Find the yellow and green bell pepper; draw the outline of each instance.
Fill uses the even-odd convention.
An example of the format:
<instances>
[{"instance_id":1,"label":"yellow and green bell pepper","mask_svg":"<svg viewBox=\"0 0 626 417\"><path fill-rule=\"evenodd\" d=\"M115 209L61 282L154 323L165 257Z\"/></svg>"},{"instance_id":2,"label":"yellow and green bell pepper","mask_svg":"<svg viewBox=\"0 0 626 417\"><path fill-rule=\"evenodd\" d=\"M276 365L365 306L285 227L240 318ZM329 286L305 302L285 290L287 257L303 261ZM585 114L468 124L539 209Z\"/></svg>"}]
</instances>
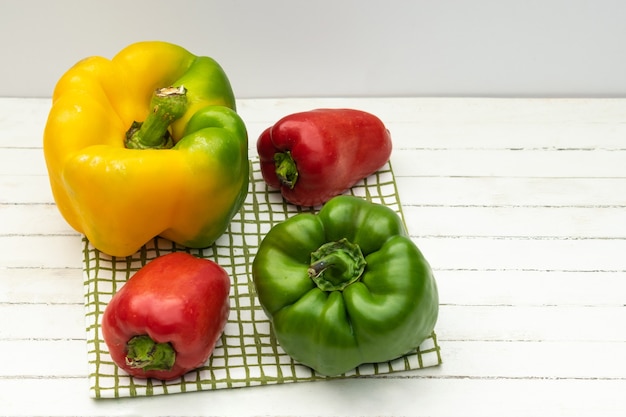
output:
<instances>
[{"instance_id":1,"label":"yellow and green bell pepper","mask_svg":"<svg viewBox=\"0 0 626 417\"><path fill-rule=\"evenodd\" d=\"M437 286L428 262L408 235L401 219L391 208L351 196L337 196L328 201L317 214L300 213L273 227L263 239L253 262L252 273L257 296L270 321L279 344L292 358L324 375L341 375L361 364L389 361L416 349L433 331L438 315L439 303Z\"/></svg>"},{"instance_id":2,"label":"yellow and green bell pepper","mask_svg":"<svg viewBox=\"0 0 626 417\"><path fill-rule=\"evenodd\" d=\"M163 42L140 42L126 47L111 59L92 57L80 61L61 77L54 90L51 107L44 133L44 153L54 199L63 217L73 228L86 236L94 247L112 256L129 256L154 237L162 236L182 245L196 248L209 246L223 233L245 199L249 181L248 138L245 124L236 112L235 99L229 80L220 65L210 57L196 56L180 46Z\"/></svg>"}]
</instances>

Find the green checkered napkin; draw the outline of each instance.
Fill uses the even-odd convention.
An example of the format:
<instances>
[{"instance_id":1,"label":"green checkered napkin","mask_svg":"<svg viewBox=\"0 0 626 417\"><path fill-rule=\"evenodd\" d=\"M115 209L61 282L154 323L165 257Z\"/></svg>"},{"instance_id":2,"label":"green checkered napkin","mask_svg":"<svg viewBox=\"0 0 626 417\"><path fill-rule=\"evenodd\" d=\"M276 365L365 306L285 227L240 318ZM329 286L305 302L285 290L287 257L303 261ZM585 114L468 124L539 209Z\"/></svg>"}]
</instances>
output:
<instances>
[{"instance_id":1,"label":"green checkered napkin","mask_svg":"<svg viewBox=\"0 0 626 417\"><path fill-rule=\"evenodd\" d=\"M155 238L134 255L126 258L113 258L95 249L84 238L84 278L90 393L95 398L134 397L176 393L329 379L293 361L279 346L271 330L271 326L256 297L251 275L251 265L261 240L272 226L302 211L302 208L285 203L278 191L268 189L261 176L258 160L252 162L249 194L240 212L235 216L228 229L210 248L189 250L162 238ZM205 366L190 372L179 379L165 382L159 380L134 378L119 369L112 361L101 333L100 324L104 309L114 293L140 268L153 258L174 251L184 251L215 261L228 272L232 280L230 317L220 341ZM434 366L442 363L435 332L418 349L398 359L384 363L362 365L339 378L382 374ZM390 207L403 215L391 166L388 164L378 172L353 187L349 193Z\"/></svg>"}]
</instances>

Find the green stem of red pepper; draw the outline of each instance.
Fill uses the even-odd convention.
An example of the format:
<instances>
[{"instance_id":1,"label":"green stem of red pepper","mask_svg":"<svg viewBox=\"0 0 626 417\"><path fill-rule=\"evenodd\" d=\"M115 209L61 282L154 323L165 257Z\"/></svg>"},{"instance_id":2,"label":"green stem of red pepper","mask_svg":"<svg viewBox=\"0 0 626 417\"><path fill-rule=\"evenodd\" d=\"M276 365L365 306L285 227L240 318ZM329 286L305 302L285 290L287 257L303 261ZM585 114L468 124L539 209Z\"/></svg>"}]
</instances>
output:
<instances>
[{"instance_id":1,"label":"green stem of red pepper","mask_svg":"<svg viewBox=\"0 0 626 417\"><path fill-rule=\"evenodd\" d=\"M176 357L176 353L173 347L168 343L157 343L146 335L132 337L127 343L127 347L126 364L134 368L140 368L146 371L151 370L170 370L174 365Z\"/></svg>"},{"instance_id":2,"label":"green stem of red pepper","mask_svg":"<svg viewBox=\"0 0 626 417\"><path fill-rule=\"evenodd\" d=\"M130 149L167 149L173 147L174 144L169 131L169 126L176 120L183 116L187 108L187 102L186 89L182 86L178 87L169 87L157 89L154 93L150 103L151 111L144 122L134 122L126 134L125 146Z\"/></svg>"},{"instance_id":3,"label":"green stem of red pepper","mask_svg":"<svg viewBox=\"0 0 626 417\"><path fill-rule=\"evenodd\" d=\"M291 190L295 187L298 177L298 172L296 164L289 151L284 152L274 153L275 172L281 184L288 186Z\"/></svg>"},{"instance_id":4,"label":"green stem of red pepper","mask_svg":"<svg viewBox=\"0 0 626 417\"><path fill-rule=\"evenodd\" d=\"M325 291L329 291L342 290L346 287L359 279L365 268L366 262L359 245L350 242L345 238L338 241L327 243L321 246L315 251L311 253L311 263L308 270L309 275L319 288Z\"/></svg>"}]
</instances>

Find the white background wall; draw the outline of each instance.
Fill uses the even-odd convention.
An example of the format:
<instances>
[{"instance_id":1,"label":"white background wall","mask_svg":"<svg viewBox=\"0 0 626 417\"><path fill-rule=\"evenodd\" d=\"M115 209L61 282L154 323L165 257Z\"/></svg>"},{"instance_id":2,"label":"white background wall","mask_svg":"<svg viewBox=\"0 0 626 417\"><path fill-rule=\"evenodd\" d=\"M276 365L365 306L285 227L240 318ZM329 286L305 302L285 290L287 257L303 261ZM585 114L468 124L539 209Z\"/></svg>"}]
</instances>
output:
<instances>
[{"instance_id":1,"label":"white background wall","mask_svg":"<svg viewBox=\"0 0 626 417\"><path fill-rule=\"evenodd\" d=\"M157 39L177 43L195 53L215 57L226 68L238 98L325 96L528 96L554 97L626 96L626 1L620 0L371 0L197 0L0 0L0 96L48 97L60 75L78 60L89 55L111 57L126 45L135 41Z\"/></svg>"}]
</instances>

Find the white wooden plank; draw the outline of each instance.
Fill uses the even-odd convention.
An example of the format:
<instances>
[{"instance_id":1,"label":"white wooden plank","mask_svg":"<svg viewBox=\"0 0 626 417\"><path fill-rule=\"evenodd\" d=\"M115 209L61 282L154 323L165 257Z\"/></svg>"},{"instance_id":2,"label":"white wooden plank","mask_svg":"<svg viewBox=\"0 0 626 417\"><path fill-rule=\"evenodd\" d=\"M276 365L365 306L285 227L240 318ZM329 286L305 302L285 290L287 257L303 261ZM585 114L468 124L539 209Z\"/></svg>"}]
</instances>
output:
<instances>
[{"instance_id":1,"label":"white wooden plank","mask_svg":"<svg viewBox=\"0 0 626 417\"><path fill-rule=\"evenodd\" d=\"M83 245L81 237L77 234L71 235L27 236L22 236L18 239L11 236L0 236L0 268L80 268L82 265L82 255Z\"/></svg>"},{"instance_id":2,"label":"white wooden plank","mask_svg":"<svg viewBox=\"0 0 626 417\"><path fill-rule=\"evenodd\" d=\"M602 178L586 179L564 178L534 178L454 177L405 177L397 175L396 179L402 204L430 206L529 206L564 207L570 206L583 207L624 207L624 191L626 187L626 178Z\"/></svg>"},{"instance_id":3,"label":"white wooden plank","mask_svg":"<svg viewBox=\"0 0 626 417\"><path fill-rule=\"evenodd\" d=\"M1 151L0 156L0 175L12 175L16 176L25 175L40 175L47 176L47 172L42 148L8 148Z\"/></svg>"},{"instance_id":4,"label":"white wooden plank","mask_svg":"<svg viewBox=\"0 0 626 417\"><path fill-rule=\"evenodd\" d=\"M7 175L5 176L0 176L0 204L49 204L53 203L53 199L49 181L47 176L21 176Z\"/></svg>"},{"instance_id":5,"label":"white wooden plank","mask_svg":"<svg viewBox=\"0 0 626 417\"><path fill-rule=\"evenodd\" d=\"M552 177L579 178L621 178L626 177L626 151L578 150L564 151L542 150L517 151L503 150L418 150L406 149L401 153L393 155L394 170L398 176L458 176L483 177L487 176L548 178ZM622 191L622 195L626 200L626 189Z\"/></svg>"},{"instance_id":6,"label":"white wooden plank","mask_svg":"<svg viewBox=\"0 0 626 417\"><path fill-rule=\"evenodd\" d=\"M626 404L626 381L597 379L553 379L449 378L417 378L367 378L247 388L171 396L94 401L88 397L88 383L86 378L59 378L0 380L0 402L16 416L106 415L111 416L158 416L162 415L195 416L202 410L208 415L251 416L380 416L448 417L453 416L480 417L502 417L504 411L509 417L584 416L622 417Z\"/></svg>"},{"instance_id":7,"label":"white wooden plank","mask_svg":"<svg viewBox=\"0 0 626 417\"><path fill-rule=\"evenodd\" d=\"M529 379L540 378L568 379L623 379L626 374L626 357L623 353L626 349L626 342L580 341L571 342L551 341L527 341L521 342L499 341L445 341L442 345L444 360L443 366L428 368L419 371L420 376L448 377L453 376L475 378L525 378Z\"/></svg>"},{"instance_id":8,"label":"white wooden plank","mask_svg":"<svg viewBox=\"0 0 626 417\"><path fill-rule=\"evenodd\" d=\"M19 304L83 304L84 298L83 271L78 268L68 268L56 269L55 268L7 268L0 270L0 303Z\"/></svg>"},{"instance_id":9,"label":"white wooden plank","mask_svg":"<svg viewBox=\"0 0 626 417\"><path fill-rule=\"evenodd\" d=\"M393 100L381 98L377 99L365 98L320 98L312 100L306 98L284 99L247 99L238 101L238 112L246 122L260 122L268 124L273 124L281 118L293 113L307 111L319 108L353 108L373 113L387 123L409 120L413 120L415 115L413 112L418 104L412 101L396 102L390 106L389 105ZM414 116L407 119L407 115Z\"/></svg>"},{"instance_id":10,"label":"white wooden plank","mask_svg":"<svg viewBox=\"0 0 626 417\"><path fill-rule=\"evenodd\" d=\"M12 205L4 204L0 204L0 217L4 220L0 225L0 235L76 235L76 232L66 223L55 204L16 204Z\"/></svg>"},{"instance_id":11,"label":"white wooden plank","mask_svg":"<svg viewBox=\"0 0 626 417\"><path fill-rule=\"evenodd\" d=\"M390 131L394 147L394 153L400 153L407 149L431 150L435 149L468 150L485 150L489 149L518 150L625 150L626 125L617 123L590 123L583 120L560 123L539 123L532 121L521 123L513 123L497 120L488 123L466 122L424 122L420 120L420 115L416 114L413 120L402 122L393 122L387 124Z\"/></svg>"},{"instance_id":12,"label":"white wooden plank","mask_svg":"<svg viewBox=\"0 0 626 417\"><path fill-rule=\"evenodd\" d=\"M0 340L0 351L12 358L10 361L5 361L0 369L0 378L57 377L84 377L88 372L88 360L85 340Z\"/></svg>"},{"instance_id":13,"label":"white wooden plank","mask_svg":"<svg viewBox=\"0 0 626 417\"><path fill-rule=\"evenodd\" d=\"M513 306L499 307L487 306L443 305L440 309L440 314L436 329L438 337L444 347L448 340L463 341L517 341L608 342L626 342L626 308L618 307L536 306ZM571 343L574 350L575 343Z\"/></svg>"},{"instance_id":14,"label":"white wooden plank","mask_svg":"<svg viewBox=\"0 0 626 417\"><path fill-rule=\"evenodd\" d=\"M64 340L68 339L85 340L86 335L85 312L83 304L0 304L0 340L26 340L37 339Z\"/></svg>"},{"instance_id":15,"label":"white wooden plank","mask_svg":"<svg viewBox=\"0 0 626 417\"><path fill-rule=\"evenodd\" d=\"M488 270L501 271L506 270L555 271L622 272L626 271L626 240L622 239L538 239L534 238L520 239L476 237L477 238L455 237L438 238L414 236L415 242L435 269L454 270Z\"/></svg>"},{"instance_id":16,"label":"white wooden plank","mask_svg":"<svg viewBox=\"0 0 626 417\"><path fill-rule=\"evenodd\" d=\"M541 124L545 123L554 124L580 123L582 121L591 124L607 123L618 124L623 121L623 114L626 104L622 99L561 99L557 100L502 98L419 98L409 97L377 98L355 97L353 98L288 98L247 99L238 101L238 111L246 121L271 121L290 112L303 111L318 107L348 107L357 108L374 113L387 122L407 122L433 123L444 125L459 123L471 123L486 124L501 122L524 124L528 123Z\"/></svg>"},{"instance_id":17,"label":"white wooden plank","mask_svg":"<svg viewBox=\"0 0 626 417\"><path fill-rule=\"evenodd\" d=\"M408 230L421 236L505 236L520 237L605 238L609 239L626 238L626 209L613 207L605 208L575 207L458 207L428 207L405 205L403 209Z\"/></svg>"},{"instance_id":18,"label":"white wooden plank","mask_svg":"<svg viewBox=\"0 0 626 417\"><path fill-rule=\"evenodd\" d=\"M442 304L456 305L493 306L550 306L554 307L567 306L604 306L621 307L625 305L624 287L626 280L626 272L586 272L552 271L502 271L436 270L435 275Z\"/></svg>"}]
</instances>

